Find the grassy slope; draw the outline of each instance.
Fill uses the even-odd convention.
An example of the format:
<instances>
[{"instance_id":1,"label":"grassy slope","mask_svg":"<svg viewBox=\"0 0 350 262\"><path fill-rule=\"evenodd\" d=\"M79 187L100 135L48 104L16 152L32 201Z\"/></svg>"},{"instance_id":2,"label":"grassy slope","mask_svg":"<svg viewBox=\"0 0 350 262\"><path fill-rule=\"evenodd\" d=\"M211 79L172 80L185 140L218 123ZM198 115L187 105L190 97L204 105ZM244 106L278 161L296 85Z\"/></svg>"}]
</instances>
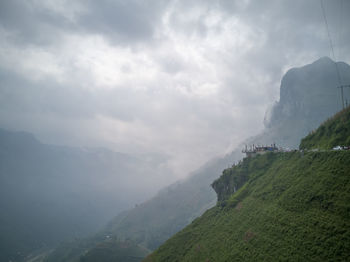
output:
<instances>
[{"instance_id":1,"label":"grassy slope","mask_svg":"<svg viewBox=\"0 0 350 262\"><path fill-rule=\"evenodd\" d=\"M251 164L249 179L245 185L221 205L214 207L177 234L146 259L146 261L265 261L284 260L317 261L334 260L345 261L350 252L350 152L345 150L340 152L323 152L302 154L298 152L276 154L265 159L271 164L265 173L259 172L259 168L254 168L254 162L261 161L259 157L249 160Z\"/></svg>"},{"instance_id":2,"label":"grassy slope","mask_svg":"<svg viewBox=\"0 0 350 262\"><path fill-rule=\"evenodd\" d=\"M258 158L251 159L245 158L241 161L239 165L235 166L235 168L229 168L224 170L220 178L219 178L212 183L213 188L217 194L217 198L221 205L225 205L225 204L230 197L235 191L243 186L249 179L251 175L251 170L253 170L257 173L262 174L267 171L270 167L275 154L266 154Z\"/></svg>"},{"instance_id":3,"label":"grassy slope","mask_svg":"<svg viewBox=\"0 0 350 262\"><path fill-rule=\"evenodd\" d=\"M330 149L334 147L339 145L346 146L350 146L350 107L348 107L341 111L331 118L326 121L315 131L311 133L302 140L300 144L300 149L316 149L314 148L323 149Z\"/></svg>"},{"instance_id":4,"label":"grassy slope","mask_svg":"<svg viewBox=\"0 0 350 262\"><path fill-rule=\"evenodd\" d=\"M224 171L220 179L214 181L213 186L217 193L219 201L217 206L211 209L183 230L178 233L147 258L146 261L288 261L346 261L350 253L350 151L324 151L317 152L297 152L269 154L250 159L246 159L237 166ZM337 145L348 145L350 134L350 108L347 108L328 120L315 131L302 140L300 148L305 149L317 148L322 149L329 149ZM241 189L234 193L234 187Z\"/></svg>"}]
</instances>

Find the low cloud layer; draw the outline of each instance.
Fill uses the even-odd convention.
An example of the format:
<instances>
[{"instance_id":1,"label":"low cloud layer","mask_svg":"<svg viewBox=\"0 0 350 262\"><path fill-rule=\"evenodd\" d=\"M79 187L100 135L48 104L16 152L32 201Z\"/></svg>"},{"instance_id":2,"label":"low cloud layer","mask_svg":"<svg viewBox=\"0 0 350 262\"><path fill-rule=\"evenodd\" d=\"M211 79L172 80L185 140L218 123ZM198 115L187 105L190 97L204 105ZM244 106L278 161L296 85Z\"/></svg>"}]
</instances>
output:
<instances>
[{"instance_id":1,"label":"low cloud layer","mask_svg":"<svg viewBox=\"0 0 350 262\"><path fill-rule=\"evenodd\" d=\"M41 140L48 143L84 146L103 146L118 151L136 154L153 153L166 155L167 164L176 174L171 180L182 177L210 158L229 151L242 140L262 130L265 110L275 101L279 99L279 86L282 75L291 67L304 65L323 56L330 56L335 60L350 62L349 1L323 1L335 55L332 57L324 19L319 1L223 1L155 1L41 1L37 0L25 1L0 1L0 125L4 128L33 132Z\"/></svg>"}]
</instances>

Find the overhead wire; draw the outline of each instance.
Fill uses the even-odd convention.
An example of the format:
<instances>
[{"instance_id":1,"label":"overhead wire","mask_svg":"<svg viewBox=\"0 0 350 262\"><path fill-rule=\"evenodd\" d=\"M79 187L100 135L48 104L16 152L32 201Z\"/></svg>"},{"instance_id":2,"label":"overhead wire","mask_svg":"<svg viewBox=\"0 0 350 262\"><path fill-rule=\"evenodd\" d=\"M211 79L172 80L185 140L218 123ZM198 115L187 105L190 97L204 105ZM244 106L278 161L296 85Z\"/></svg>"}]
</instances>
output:
<instances>
[{"instance_id":1,"label":"overhead wire","mask_svg":"<svg viewBox=\"0 0 350 262\"><path fill-rule=\"evenodd\" d=\"M322 10L324 20L327 32L328 37L331 50L332 55L335 62L335 65L339 86L341 86L341 79L339 70L338 66L336 62L336 59L334 51L333 44L330 33L329 28L329 27L325 10L323 2L323 0L320 0L320 2Z\"/></svg>"},{"instance_id":2,"label":"overhead wire","mask_svg":"<svg viewBox=\"0 0 350 262\"><path fill-rule=\"evenodd\" d=\"M341 48L342 40L341 36L342 38L343 22L343 0L340 0L339 13L339 18L338 35L338 60L341 56Z\"/></svg>"}]
</instances>

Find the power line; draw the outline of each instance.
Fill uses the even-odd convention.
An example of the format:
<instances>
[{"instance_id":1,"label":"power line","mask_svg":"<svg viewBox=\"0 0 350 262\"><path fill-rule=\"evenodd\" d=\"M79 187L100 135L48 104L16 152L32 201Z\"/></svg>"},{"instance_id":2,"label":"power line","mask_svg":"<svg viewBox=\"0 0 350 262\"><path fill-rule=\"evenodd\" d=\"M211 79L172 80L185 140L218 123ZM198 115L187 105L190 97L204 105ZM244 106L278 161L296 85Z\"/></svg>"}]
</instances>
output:
<instances>
[{"instance_id":1,"label":"power line","mask_svg":"<svg viewBox=\"0 0 350 262\"><path fill-rule=\"evenodd\" d=\"M338 60L341 56L341 49L342 39L343 23L343 0L340 0L339 13L339 19L338 36Z\"/></svg>"},{"instance_id":2,"label":"power line","mask_svg":"<svg viewBox=\"0 0 350 262\"><path fill-rule=\"evenodd\" d=\"M344 102L344 88L350 88L350 85L343 85L336 87L341 89L341 93L342 103L343 109L348 106L348 103L347 98ZM345 101L345 106L344 104Z\"/></svg>"},{"instance_id":3,"label":"power line","mask_svg":"<svg viewBox=\"0 0 350 262\"><path fill-rule=\"evenodd\" d=\"M327 33L331 49L332 55L333 55L333 59L335 60L335 56L332 40L330 35L328 23L325 10L323 3L323 0L320 0L323 16L325 23L327 31Z\"/></svg>"},{"instance_id":4,"label":"power line","mask_svg":"<svg viewBox=\"0 0 350 262\"><path fill-rule=\"evenodd\" d=\"M323 16L325 23L328 37L330 45L331 50L335 64L337 75L339 86L341 86L341 80L339 71L338 66L336 62L334 51L332 40L330 35L328 23L325 10L323 3L323 0L320 0Z\"/></svg>"},{"instance_id":5,"label":"power line","mask_svg":"<svg viewBox=\"0 0 350 262\"><path fill-rule=\"evenodd\" d=\"M344 87L350 87L350 85L342 85L342 83L339 70L338 65L336 61L335 56L333 45L329 29L327 18L325 10L323 3L323 0L320 0L323 16L326 27L328 37L332 54L333 56L336 71L337 75L338 82L339 86L337 87L341 89L341 94L342 106L343 110L345 108L344 101ZM340 32L339 34L339 40L340 38ZM341 8L342 6L342 1L341 3Z\"/></svg>"}]
</instances>

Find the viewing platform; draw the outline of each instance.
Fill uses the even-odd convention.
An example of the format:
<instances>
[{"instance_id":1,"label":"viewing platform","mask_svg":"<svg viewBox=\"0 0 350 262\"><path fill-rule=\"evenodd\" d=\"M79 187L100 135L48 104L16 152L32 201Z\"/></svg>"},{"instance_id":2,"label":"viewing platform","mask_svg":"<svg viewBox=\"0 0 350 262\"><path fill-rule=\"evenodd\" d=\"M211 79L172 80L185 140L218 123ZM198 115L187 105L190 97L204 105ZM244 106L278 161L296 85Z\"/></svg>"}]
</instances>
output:
<instances>
[{"instance_id":1,"label":"viewing platform","mask_svg":"<svg viewBox=\"0 0 350 262\"><path fill-rule=\"evenodd\" d=\"M257 146L253 144L253 145L248 147L246 144L245 148L241 152L246 154L246 157L255 157L253 156L264 154L270 152L278 152L280 151L276 146L275 144L271 144L270 146L261 146L257 145Z\"/></svg>"}]
</instances>

